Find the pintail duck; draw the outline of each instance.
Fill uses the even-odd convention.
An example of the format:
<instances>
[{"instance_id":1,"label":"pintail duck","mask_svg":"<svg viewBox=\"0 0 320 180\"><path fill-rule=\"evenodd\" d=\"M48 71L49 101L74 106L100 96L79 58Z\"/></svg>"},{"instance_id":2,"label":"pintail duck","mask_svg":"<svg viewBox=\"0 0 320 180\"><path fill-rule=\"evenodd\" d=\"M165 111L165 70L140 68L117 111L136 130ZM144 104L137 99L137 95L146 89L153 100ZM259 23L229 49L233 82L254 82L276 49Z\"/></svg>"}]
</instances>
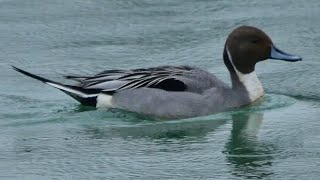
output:
<instances>
[{"instance_id":1,"label":"pintail duck","mask_svg":"<svg viewBox=\"0 0 320 180\"><path fill-rule=\"evenodd\" d=\"M160 118L179 119L207 115L227 110L232 108L250 104L264 95L264 90L255 72L255 67L256 63L269 59L274 59L292 62L301 61L301 57L289 54L280 50L275 46L270 38L261 30L257 28L248 26L241 26L232 31L228 37L224 47L223 58L226 66L230 73L232 85L230 86L221 81L214 75L206 71L196 67L188 66L164 66L148 68L128 70L107 70L92 76L66 76L66 78L77 81L76 85L68 85L53 81L30 73L15 67L13 69L23 74L33 78L39 80L64 92L84 105L99 107L115 108L129 111Z\"/></svg>"}]
</instances>

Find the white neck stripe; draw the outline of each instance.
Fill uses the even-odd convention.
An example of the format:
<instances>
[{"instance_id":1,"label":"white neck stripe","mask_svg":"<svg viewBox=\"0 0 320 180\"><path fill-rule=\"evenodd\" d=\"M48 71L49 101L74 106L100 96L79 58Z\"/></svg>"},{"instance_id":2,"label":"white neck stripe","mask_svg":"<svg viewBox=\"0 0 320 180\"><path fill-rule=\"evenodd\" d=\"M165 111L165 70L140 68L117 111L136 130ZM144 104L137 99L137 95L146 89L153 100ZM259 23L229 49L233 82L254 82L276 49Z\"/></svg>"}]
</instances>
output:
<instances>
[{"instance_id":1,"label":"white neck stripe","mask_svg":"<svg viewBox=\"0 0 320 180\"><path fill-rule=\"evenodd\" d=\"M264 95L264 91L262 85L257 76L254 70L253 72L246 74L239 72L233 63L233 61L230 53L227 46L226 45L226 49L228 56L229 60L231 63L238 77L240 82L244 85L249 94L249 97L252 102Z\"/></svg>"}]
</instances>

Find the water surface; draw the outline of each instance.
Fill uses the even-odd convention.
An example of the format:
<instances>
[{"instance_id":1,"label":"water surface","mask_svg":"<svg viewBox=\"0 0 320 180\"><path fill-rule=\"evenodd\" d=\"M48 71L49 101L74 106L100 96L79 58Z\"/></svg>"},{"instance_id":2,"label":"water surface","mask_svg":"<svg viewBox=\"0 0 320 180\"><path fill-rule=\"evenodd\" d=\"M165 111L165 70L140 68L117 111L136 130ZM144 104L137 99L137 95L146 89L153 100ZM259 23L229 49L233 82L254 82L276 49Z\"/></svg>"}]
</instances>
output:
<instances>
[{"instance_id":1,"label":"water surface","mask_svg":"<svg viewBox=\"0 0 320 180\"><path fill-rule=\"evenodd\" d=\"M165 179L241 179L245 178L286 179L318 179L320 170L320 63L319 59L320 49L320 1L316 0L303 1L275 0L257 2L245 1L167 0L163 1L149 0L122 0L94 1L76 0L64 1L34 0L30 1L16 0L0 0L0 9L0 175L1 179ZM186 64L198 66L216 74L220 78L229 83L229 75L222 61L222 52L225 39L232 29L240 25L253 25L261 28L271 36L275 44L282 49L303 56L304 62L290 63L278 61L268 61L258 64L257 72L268 94L253 105L213 115L185 120L165 121L156 121L126 113L89 108L82 106L59 91L15 72L10 68L11 64L43 76L63 82L68 82L61 77L66 74L92 74L106 69L147 67L166 64L175 65Z\"/></svg>"}]
</instances>

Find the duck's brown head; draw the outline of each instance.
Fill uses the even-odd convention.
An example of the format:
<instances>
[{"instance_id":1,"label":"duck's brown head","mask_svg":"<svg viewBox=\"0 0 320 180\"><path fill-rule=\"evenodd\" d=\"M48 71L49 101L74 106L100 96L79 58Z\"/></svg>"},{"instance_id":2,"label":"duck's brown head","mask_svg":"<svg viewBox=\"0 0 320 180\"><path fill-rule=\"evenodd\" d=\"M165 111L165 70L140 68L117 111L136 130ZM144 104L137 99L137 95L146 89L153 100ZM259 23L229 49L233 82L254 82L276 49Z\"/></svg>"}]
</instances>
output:
<instances>
[{"instance_id":1,"label":"duck's brown head","mask_svg":"<svg viewBox=\"0 0 320 180\"><path fill-rule=\"evenodd\" d=\"M293 62L296 61L302 61L301 57L289 54L282 51L277 48L273 43L269 36L261 30L257 28L249 26L240 26L231 32L226 41L224 52L224 60L226 65L230 71L235 71L235 69L243 74L247 74L253 72L257 62L262 61L268 59L275 59L289 61Z\"/></svg>"}]
</instances>

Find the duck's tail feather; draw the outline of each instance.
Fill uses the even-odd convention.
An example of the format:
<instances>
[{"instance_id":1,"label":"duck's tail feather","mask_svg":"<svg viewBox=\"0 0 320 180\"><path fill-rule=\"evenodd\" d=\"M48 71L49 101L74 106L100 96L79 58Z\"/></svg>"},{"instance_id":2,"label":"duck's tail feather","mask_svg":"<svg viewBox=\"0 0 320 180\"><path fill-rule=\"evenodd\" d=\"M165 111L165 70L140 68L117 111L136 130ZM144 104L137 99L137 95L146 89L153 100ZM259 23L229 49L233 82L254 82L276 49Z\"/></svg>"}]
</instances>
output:
<instances>
[{"instance_id":1,"label":"duck's tail feather","mask_svg":"<svg viewBox=\"0 0 320 180\"><path fill-rule=\"evenodd\" d=\"M77 86L67 85L50 80L36 75L30 73L18 68L14 66L11 67L16 71L21 73L25 75L43 82L44 83L60 90L67 94L81 103L81 104L91 106L96 106L96 101L98 94L102 91L99 89L85 89L81 87Z\"/></svg>"}]
</instances>

